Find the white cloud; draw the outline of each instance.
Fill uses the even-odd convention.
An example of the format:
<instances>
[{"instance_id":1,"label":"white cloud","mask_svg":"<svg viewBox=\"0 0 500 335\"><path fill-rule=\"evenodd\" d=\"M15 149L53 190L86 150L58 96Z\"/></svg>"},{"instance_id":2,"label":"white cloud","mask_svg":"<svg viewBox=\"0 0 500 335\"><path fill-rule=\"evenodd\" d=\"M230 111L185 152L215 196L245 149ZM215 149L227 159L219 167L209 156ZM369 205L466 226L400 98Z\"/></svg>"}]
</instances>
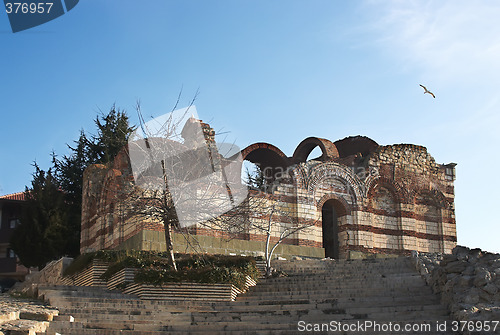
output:
<instances>
[{"instance_id":1,"label":"white cloud","mask_svg":"<svg viewBox=\"0 0 500 335\"><path fill-rule=\"evenodd\" d=\"M367 13L368 21L364 28L375 36L373 43L407 71L416 74L416 80L421 81L437 94L444 112L451 116L446 124L434 124L429 127L428 131L451 129L457 134L478 134L485 139L499 140L500 110L499 90L500 80L500 7L500 1L477 1L473 2L460 0L434 1L369 0L364 3L363 10Z\"/></svg>"},{"instance_id":2,"label":"white cloud","mask_svg":"<svg viewBox=\"0 0 500 335\"><path fill-rule=\"evenodd\" d=\"M365 8L370 14L371 20L367 27L378 35L376 42L389 49L394 56L404 62L413 63L421 67L425 74L433 76L436 80L447 81L464 81L476 83L483 83L485 79L498 81L500 77L500 19L500 1L465 1L461 0L445 1L367 1Z\"/></svg>"},{"instance_id":3,"label":"white cloud","mask_svg":"<svg viewBox=\"0 0 500 335\"><path fill-rule=\"evenodd\" d=\"M432 154L445 156L459 163L456 196L459 243L471 246L477 246L498 252L498 228L497 221L489 210L495 206L494 190L500 188L500 180L490 175L489 166L496 166L500 163L495 146L500 140L500 44L500 1L428 0L411 1L385 0L369 0L364 3L363 10L368 19L363 29L374 37L372 44L384 52L387 57L404 69L410 81L414 75L416 81L421 81L438 95L430 108L434 114L425 114L426 129L417 129L419 138L425 139L437 149ZM424 112L428 105L403 103L414 113Z\"/></svg>"}]
</instances>

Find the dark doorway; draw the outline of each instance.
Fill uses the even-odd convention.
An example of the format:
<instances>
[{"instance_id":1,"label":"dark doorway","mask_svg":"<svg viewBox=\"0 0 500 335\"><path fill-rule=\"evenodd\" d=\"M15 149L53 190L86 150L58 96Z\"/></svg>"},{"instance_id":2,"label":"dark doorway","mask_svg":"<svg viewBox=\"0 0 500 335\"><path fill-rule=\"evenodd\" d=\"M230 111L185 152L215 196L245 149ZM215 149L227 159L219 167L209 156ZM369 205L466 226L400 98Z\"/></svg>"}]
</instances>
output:
<instances>
[{"instance_id":1,"label":"dark doorway","mask_svg":"<svg viewBox=\"0 0 500 335\"><path fill-rule=\"evenodd\" d=\"M338 225L338 214L334 206L334 200L329 200L322 206L322 225L323 247L325 250L325 257L329 257L335 259L339 257Z\"/></svg>"}]
</instances>

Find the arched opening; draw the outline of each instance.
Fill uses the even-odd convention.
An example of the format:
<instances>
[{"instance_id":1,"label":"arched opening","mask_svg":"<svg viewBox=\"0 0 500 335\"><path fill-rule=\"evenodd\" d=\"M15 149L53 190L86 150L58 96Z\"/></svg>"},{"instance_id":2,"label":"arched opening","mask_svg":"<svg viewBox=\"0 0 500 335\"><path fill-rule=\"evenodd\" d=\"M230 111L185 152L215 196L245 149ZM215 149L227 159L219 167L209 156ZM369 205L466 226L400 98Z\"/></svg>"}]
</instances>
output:
<instances>
[{"instance_id":1,"label":"arched opening","mask_svg":"<svg viewBox=\"0 0 500 335\"><path fill-rule=\"evenodd\" d=\"M322 231L323 247L325 250L325 257L327 257L335 259L339 259L339 238L338 229L339 223L338 221L340 212L339 212L337 203L334 199L330 199L323 204L322 209Z\"/></svg>"},{"instance_id":2,"label":"arched opening","mask_svg":"<svg viewBox=\"0 0 500 335\"><path fill-rule=\"evenodd\" d=\"M306 159L306 161L311 159L312 160L321 160L322 156L323 156L323 152L322 152L320 147L318 146L316 146L309 154Z\"/></svg>"},{"instance_id":3,"label":"arched opening","mask_svg":"<svg viewBox=\"0 0 500 335\"><path fill-rule=\"evenodd\" d=\"M306 162L307 159L313 150L317 147L319 147L322 153L321 157L314 158L323 161L329 161L335 158L339 157L338 151L334 144L330 141L326 139L319 138L313 137L309 137L304 140L299 144L295 150L293 155L293 159L294 163Z\"/></svg>"},{"instance_id":4,"label":"arched opening","mask_svg":"<svg viewBox=\"0 0 500 335\"><path fill-rule=\"evenodd\" d=\"M248 180L247 170L255 177L260 177L263 186L268 186L272 184L276 181L288 176L288 167L291 165L289 160L279 148L267 143L255 143L242 150L241 153L244 160L242 174L243 180Z\"/></svg>"}]
</instances>

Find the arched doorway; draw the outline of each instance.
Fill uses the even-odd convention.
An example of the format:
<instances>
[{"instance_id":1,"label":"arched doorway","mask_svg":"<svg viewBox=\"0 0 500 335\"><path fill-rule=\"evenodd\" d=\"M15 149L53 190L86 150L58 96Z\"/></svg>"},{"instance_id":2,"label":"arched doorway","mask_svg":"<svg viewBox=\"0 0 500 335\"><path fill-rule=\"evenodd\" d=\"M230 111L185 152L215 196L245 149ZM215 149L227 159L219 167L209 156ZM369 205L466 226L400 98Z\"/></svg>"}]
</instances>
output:
<instances>
[{"instance_id":1,"label":"arched doorway","mask_svg":"<svg viewBox=\"0 0 500 335\"><path fill-rule=\"evenodd\" d=\"M322 225L323 247L325 250L325 257L329 257L335 259L339 259L339 249L338 226L338 219L339 213L335 206L337 202L333 199L330 199L323 204L322 209Z\"/></svg>"}]
</instances>

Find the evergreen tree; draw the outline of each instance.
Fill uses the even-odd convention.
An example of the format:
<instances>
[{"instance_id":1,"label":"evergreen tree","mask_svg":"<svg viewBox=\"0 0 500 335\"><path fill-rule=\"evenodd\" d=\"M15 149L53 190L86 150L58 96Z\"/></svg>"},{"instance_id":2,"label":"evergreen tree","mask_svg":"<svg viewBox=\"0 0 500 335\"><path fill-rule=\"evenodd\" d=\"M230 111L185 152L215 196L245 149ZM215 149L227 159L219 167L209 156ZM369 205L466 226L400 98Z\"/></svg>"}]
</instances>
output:
<instances>
[{"instance_id":1,"label":"evergreen tree","mask_svg":"<svg viewBox=\"0 0 500 335\"><path fill-rule=\"evenodd\" d=\"M27 202L21 224L16 230L11 240L11 245L23 264L27 266L42 266L48 261L66 255L74 257L79 254L79 248L81 223L83 172L89 165L97 163L106 164L112 161L118 152L127 145L128 137L134 129L129 126L128 115L112 106L110 113L98 115L94 121L98 132L94 135L88 135L82 130L78 139L73 146L68 145L70 153L59 158L53 153L53 167L46 172L40 169L36 164L31 188L26 188L27 194Z\"/></svg>"},{"instance_id":2,"label":"evergreen tree","mask_svg":"<svg viewBox=\"0 0 500 335\"><path fill-rule=\"evenodd\" d=\"M111 111L106 115L102 115L101 118L98 117L94 120L98 131L97 135L93 137L93 149L91 155L96 155L93 157L88 157L95 159L95 163L100 163L105 164L112 161L117 154L127 145L129 135L133 132L134 128L130 127L128 117L124 111L117 110L113 105Z\"/></svg>"},{"instance_id":3,"label":"evergreen tree","mask_svg":"<svg viewBox=\"0 0 500 335\"><path fill-rule=\"evenodd\" d=\"M266 179L262 170L258 164L253 164L252 169L246 168L246 182L247 186L251 189L257 190L264 191L266 190L267 184Z\"/></svg>"},{"instance_id":4,"label":"evergreen tree","mask_svg":"<svg viewBox=\"0 0 500 335\"><path fill-rule=\"evenodd\" d=\"M40 169L35 162L35 171L32 182L31 188L26 187L25 195L26 202L21 219L21 224L16 227L11 238L10 243L11 247L18 256L22 264L28 267L35 266L42 267L49 261L57 257L64 255L69 247L70 242L66 237L68 232L67 219L67 212L65 209L65 199L64 194L61 190L57 181L50 168L47 172Z\"/></svg>"},{"instance_id":5,"label":"evergreen tree","mask_svg":"<svg viewBox=\"0 0 500 335\"><path fill-rule=\"evenodd\" d=\"M124 111L117 110L113 105L110 111L107 115L98 116L94 121L97 128L97 134L88 136L82 129L80 136L73 146L67 145L71 152L70 155L64 155L61 160L53 156L54 168L62 189L66 192L70 203L81 204L83 177L83 172L89 165L98 163L102 164L106 164L113 161L114 157L127 145L128 137L135 128L129 126L128 117Z\"/></svg>"},{"instance_id":6,"label":"evergreen tree","mask_svg":"<svg viewBox=\"0 0 500 335\"><path fill-rule=\"evenodd\" d=\"M94 122L97 128L97 134L89 136L82 130L78 139L73 147L68 145L72 154L63 156L62 159L58 159L54 156L53 160L57 178L61 186L65 193L66 204L68 211L68 220L67 225L69 229L68 239L71 240L70 247L68 254L74 256L79 254L79 247L81 224L83 173L86 168L92 164L100 163L105 164L112 162L114 158L127 144L128 138L134 129L130 127L128 117L126 113L118 109L113 105L109 113L104 115L97 116Z\"/></svg>"},{"instance_id":7,"label":"evergreen tree","mask_svg":"<svg viewBox=\"0 0 500 335\"><path fill-rule=\"evenodd\" d=\"M60 160L53 156L54 167L59 184L62 190L64 190L65 206L67 213L67 221L68 233L67 237L70 242L67 254L71 256L75 256L79 254L80 229L83 173L86 167L91 164L90 155L90 142L84 132L81 131L79 139L76 143L76 147L68 147L72 150L72 154L63 156Z\"/></svg>"}]
</instances>

